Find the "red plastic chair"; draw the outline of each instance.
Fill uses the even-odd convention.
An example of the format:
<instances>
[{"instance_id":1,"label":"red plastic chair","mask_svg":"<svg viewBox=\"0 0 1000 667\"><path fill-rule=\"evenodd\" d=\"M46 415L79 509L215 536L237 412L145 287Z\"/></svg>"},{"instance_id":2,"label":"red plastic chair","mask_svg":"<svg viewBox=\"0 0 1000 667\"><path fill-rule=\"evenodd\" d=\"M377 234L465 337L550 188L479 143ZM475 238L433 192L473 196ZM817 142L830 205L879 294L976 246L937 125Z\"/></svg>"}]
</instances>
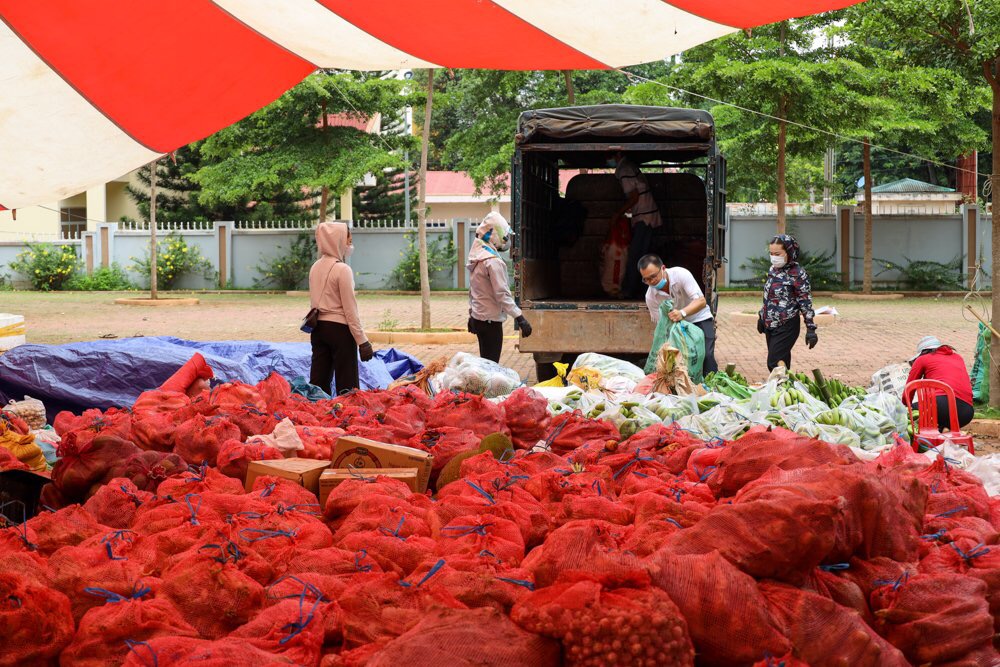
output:
<instances>
[{"instance_id":1,"label":"red plastic chair","mask_svg":"<svg viewBox=\"0 0 1000 667\"><path fill-rule=\"evenodd\" d=\"M960 430L957 413L957 404L953 389L942 381L927 379L921 379L908 383L904 390L904 401L909 412L910 422L914 429L912 444L914 451L919 452L919 446L924 445L930 448L936 447L949 440L957 446L966 447L970 453L975 454L972 435L964 433ZM943 392L949 402L951 429L949 433L941 433L938 428L937 399L938 391ZM919 424L914 426L912 400L914 393L916 396L919 413Z\"/></svg>"}]
</instances>

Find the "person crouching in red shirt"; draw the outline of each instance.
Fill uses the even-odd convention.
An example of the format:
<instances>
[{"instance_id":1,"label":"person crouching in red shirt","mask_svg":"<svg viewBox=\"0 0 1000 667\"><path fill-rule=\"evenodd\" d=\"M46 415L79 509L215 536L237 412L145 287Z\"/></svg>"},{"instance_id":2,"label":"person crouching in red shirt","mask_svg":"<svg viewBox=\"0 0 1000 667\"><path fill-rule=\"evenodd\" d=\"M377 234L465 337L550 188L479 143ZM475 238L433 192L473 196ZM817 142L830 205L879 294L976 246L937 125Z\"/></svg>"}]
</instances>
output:
<instances>
[{"instance_id":1,"label":"person crouching in red shirt","mask_svg":"<svg viewBox=\"0 0 1000 667\"><path fill-rule=\"evenodd\" d=\"M917 355L910 359L912 367L906 383L921 379L938 380L951 387L955 394L958 420L959 426L963 427L972 421L974 415L972 386L970 376L963 359L952 347L944 344L934 336L926 336L919 342L917 349ZM951 420L949 403L946 396L938 389L936 395L939 431L950 430ZM918 408L915 402L912 407Z\"/></svg>"}]
</instances>

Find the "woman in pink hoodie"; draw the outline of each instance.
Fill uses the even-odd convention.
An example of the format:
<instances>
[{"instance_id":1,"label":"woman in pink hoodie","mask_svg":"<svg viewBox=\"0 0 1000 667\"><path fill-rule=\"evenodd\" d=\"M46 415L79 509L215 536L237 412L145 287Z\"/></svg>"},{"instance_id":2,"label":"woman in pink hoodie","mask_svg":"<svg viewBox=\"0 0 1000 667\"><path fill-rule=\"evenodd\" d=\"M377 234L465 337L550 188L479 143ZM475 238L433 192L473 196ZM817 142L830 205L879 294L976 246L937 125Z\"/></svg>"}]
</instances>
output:
<instances>
[{"instance_id":1,"label":"woman in pink hoodie","mask_svg":"<svg viewBox=\"0 0 1000 667\"><path fill-rule=\"evenodd\" d=\"M312 354L310 383L331 394L331 382L335 380L337 394L359 388L358 355L362 361L369 361L375 354L361 323L355 294L353 271L346 262L353 251L351 232L346 223L323 222L316 229L316 239L320 257L312 266L309 277L310 305L319 310L318 324L311 333Z\"/></svg>"}]
</instances>

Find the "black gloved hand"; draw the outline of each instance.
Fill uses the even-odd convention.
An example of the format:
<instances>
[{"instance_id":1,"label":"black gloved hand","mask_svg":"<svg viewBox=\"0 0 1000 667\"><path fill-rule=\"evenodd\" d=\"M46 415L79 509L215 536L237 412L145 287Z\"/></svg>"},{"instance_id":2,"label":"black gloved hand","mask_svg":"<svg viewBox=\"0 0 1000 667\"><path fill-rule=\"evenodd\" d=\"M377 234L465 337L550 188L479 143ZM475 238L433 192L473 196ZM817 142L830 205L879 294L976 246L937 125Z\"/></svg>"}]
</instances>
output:
<instances>
[{"instance_id":1,"label":"black gloved hand","mask_svg":"<svg viewBox=\"0 0 1000 667\"><path fill-rule=\"evenodd\" d=\"M759 316L757 323L757 332L760 334L764 334L766 330L763 318Z\"/></svg>"},{"instance_id":2,"label":"black gloved hand","mask_svg":"<svg viewBox=\"0 0 1000 667\"><path fill-rule=\"evenodd\" d=\"M476 334L475 320L470 316L467 323L467 331L471 334Z\"/></svg>"},{"instance_id":3,"label":"black gloved hand","mask_svg":"<svg viewBox=\"0 0 1000 667\"><path fill-rule=\"evenodd\" d=\"M374 350L370 342L365 342L359 346L359 353L361 361L366 362L370 360L374 357Z\"/></svg>"},{"instance_id":4,"label":"black gloved hand","mask_svg":"<svg viewBox=\"0 0 1000 667\"><path fill-rule=\"evenodd\" d=\"M805 341L809 349L813 349L818 342L818 336L814 328L807 331L805 338Z\"/></svg>"},{"instance_id":5,"label":"black gloved hand","mask_svg":"<svg viewBox=\"0 0 1000 667\"><path fill-rule=\"evenodd\" d=\"M521 335L524 338L530 337L532 332L532 328L526 319L522 316L515 317L515 329L520 329Z\"/></svg>"}]
</instances>

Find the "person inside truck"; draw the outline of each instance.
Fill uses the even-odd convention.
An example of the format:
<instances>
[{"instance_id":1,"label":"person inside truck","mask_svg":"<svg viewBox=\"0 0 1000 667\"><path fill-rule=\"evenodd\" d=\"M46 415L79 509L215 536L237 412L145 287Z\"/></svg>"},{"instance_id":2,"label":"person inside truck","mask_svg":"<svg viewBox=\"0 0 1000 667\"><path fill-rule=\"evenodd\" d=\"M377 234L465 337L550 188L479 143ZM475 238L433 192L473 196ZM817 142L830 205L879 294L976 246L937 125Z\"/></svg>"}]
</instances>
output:
<instances>
[{"instance_id":1,"label":"person inside truck","mask_svg":"<svg viewBox=\"0 0 1000 667\"><path fill-rule=\"evenodd\" d=\"M488 213L476 229L476 238L469 253L467 267L470 273L469 310L468 331L476 335L478 340L480 357L498 362L502 351L503 335L503 324L508 315L514 317L515 330L520 329L521 335L526 338L531 335L532 329L512 297L509 285L507 266L500 254L509 248L512 236L510 225L499 212Z\"/></svg>"},{"instance_id":2,"label":"person inside truck","mask_svg":"<svg viewBox=\"0 0 1000 667\"><path fill-rule=\"evenodd\" d=\"M787 368L791 368L791 352L800 334L800 317L805 322L807 331L805 341L808 348L812 350L818 342L810 283L806 272L799 262L800 249L796 240L791 235L781 234L772 238L769 249L771 267L764 284L763 306L759 312L757 328L759 333L765 335L768 352L767 367L770 372L781 362Z\"/></svg>"},{"instance_id":3,"label":"person inside truck","mask_svg":"<svg viewBox=\"0 0 1000 667\"><path fill-rule=\"evenodd\" d=\"M705 356L703 368L705 374L717 371L718 367L714 354L716 341L716 328L714 318L703 291L690 271L682 267L666 267L659 256L652 254L642 256L636 265L642 281L647 287L645 299L647 307L654 324L658 322L660 317L660 305L668 299L672 300L674 307L669 313L669 318L676 323L682 320L699 327L703 331L705 339Z\"/></svg>"},{"instance_id":4,"label":"person inside truck","mask_svg":"<svg viewBox=\"0 0 1000 667\"><path fill-rule=\"evenodd\" d=\"M622 151L616 151L608 161L608 166L615 167L615 175L621 185L626 198L625 203L612 219L617 220L627 213L631 214L632 239L630 244L622 293L628 298L640 298L644 290L638 269L638 259L649 252L654 229L662 226L662 219L648 182L636 164L625 156Z\"/></svg>"}]
</instances>

